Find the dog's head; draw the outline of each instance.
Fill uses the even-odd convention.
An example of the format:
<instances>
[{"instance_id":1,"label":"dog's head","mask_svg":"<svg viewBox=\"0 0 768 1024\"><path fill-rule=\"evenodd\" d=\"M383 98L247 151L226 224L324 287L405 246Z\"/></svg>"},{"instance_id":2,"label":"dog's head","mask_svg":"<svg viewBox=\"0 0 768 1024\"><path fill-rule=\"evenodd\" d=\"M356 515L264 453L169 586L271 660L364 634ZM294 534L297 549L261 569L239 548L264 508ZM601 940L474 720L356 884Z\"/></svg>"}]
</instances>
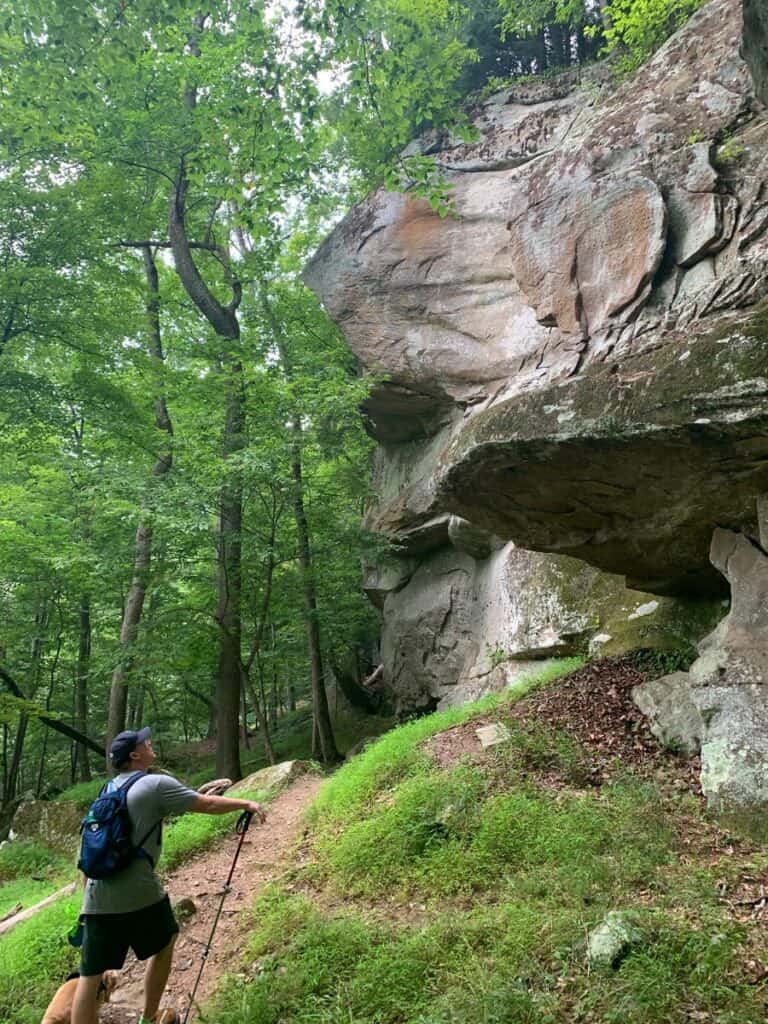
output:
<instances>
[{"instance_id":1,"label":"dog's head","mask_svg":"<svg viewBox=\"0 0 768 1024\"><path fill-rule=\"evenodd\" d=\"M118 976L116 971L108 970L104 972L99 988L99 994L98 998L99 1002L108 1003L117 985Z\"/></svg>"}]
</instances>

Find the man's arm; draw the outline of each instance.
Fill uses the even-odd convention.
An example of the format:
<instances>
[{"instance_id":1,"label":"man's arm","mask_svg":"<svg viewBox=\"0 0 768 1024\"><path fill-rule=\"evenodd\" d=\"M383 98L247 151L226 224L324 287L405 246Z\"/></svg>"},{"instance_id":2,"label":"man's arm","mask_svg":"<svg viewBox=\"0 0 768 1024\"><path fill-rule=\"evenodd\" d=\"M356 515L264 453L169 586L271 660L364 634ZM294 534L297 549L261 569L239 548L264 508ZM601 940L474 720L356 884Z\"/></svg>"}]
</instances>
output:
<instances>
[{"instance_id":1,"label":"man's arm","mask_svg":"<svg viewBox=\"0 0 768 1024\"><path fill-rule=\"evenodd\" d=\"M190 812L217 815L238 811L247 811L253 814L262 824L266 819L266 815L264 810L258 802L244 799L236 799L219 796L198 794L188 809Z\"/></svg>"}]
</instances>

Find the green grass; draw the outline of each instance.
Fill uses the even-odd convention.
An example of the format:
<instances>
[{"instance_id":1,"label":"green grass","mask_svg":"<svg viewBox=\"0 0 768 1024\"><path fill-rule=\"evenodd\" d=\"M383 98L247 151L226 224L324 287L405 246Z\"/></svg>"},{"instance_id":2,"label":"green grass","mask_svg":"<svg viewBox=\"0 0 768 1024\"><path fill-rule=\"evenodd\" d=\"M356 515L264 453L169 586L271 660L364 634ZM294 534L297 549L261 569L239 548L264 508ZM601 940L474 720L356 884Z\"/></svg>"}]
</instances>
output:
<instances>
[{"instance_id":1,"label":"green grass","mask_svg":"<svg viewBox=\"0 0 768 1024\"><path fill-rule=\"evenodd\" d=\"M337 772L323 789L313 806L309 820L316 824L321 823L325 831L352 821L368 807L371 800L389 786L411 775L416 775L428 765L428 757L419 747L429 737L484 713L504 708L534 689L582 665L581 659L565 659L549 666L540 672L520 677L510 688L501 693L491 694L477 702L430 715L390 730Z\"/></svg>"},{"instance_id":2,"label":"green grass","mask_svg":"<svg viewBox=\"0 0 768 1024\"><path fill-rule=\"evenodd\" d=\"M0 849L0 917L18 905L25 909L45 898L72 879L74 872L73 864L65 857L40 843L29 841L18 840L3 845Z\"/></svg>"},{"instance_id":3,"label":"green grass","mask_svg":"<svg viewBox=\"0 0 768 1024\"><path fill-rule=\"evenodd\" d=\"M78 966L78 953L66 942L66 935L77 919L80 905L80 893L56 902L0 939L0 1024L38 1024L50 997L69 972Z\"/></svg>"},{"instance_id":4,"label":"green grass","mask_svg":"<svg viewBox=\"0 0 768 1024\"><path fill-rule=\"evenodd\" d=\"M74 803L86 809L92 803L107 780L105 775L100 775L87 782L83 782L72 785L60 793L56 798L56 802L65 801Z\"/></svg>"},{"instance_id":5,"label":"green grass","mask_svg":"<svg viewBox=\"0 0 768 1024\"><path fill-rule=\"evenodd\" d=\"M736 922L720 898L719 881L768 868L768 858L752 850L738 865L727 855L722 863L680 841L680 820L693 830L707 828L698 802L624 771L600 788L589 787L589 756L570 739L550 729L514 722L507 712L515 693L410 723L385 736L326 783L313 808L310 864L286 892L276 888L259 898L252 912L253 933L237 974L228 979L207 1017L217 1024L581 1024L763 1024L766 998L743 969L748 957L768 959L768 944L754 928L746 950L747 927ZM421 745L429 736L478 715L506 721L512 738L480 764L461 762L440 769ZM632 910L644 939L613 969L588 969L585 938L610 910ZM520 685L521 692L544 681L539 676Z\"/></svg>"}]
</instances>

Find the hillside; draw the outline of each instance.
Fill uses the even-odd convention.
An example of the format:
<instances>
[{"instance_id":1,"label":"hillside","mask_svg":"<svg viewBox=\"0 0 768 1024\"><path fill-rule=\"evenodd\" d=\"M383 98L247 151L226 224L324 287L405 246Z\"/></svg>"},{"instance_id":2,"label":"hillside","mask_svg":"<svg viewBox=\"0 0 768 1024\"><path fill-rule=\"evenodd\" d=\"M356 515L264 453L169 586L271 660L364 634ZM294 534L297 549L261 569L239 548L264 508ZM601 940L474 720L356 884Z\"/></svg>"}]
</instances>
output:
<instances>
[{"instance_id":1,"label":"hillside","mask_svg":"<svg viewBox=\"0 0 768 1024\"><path fill-rule=\"evenodd\" d=\"M651 665L642 659L609 659L582 668L514 702L514 694L416 721L388 734L329 779L312 807L309 829L289 876L259 896L249 916L252 933L241 959L206 1018L219 1024L342 1024L393 1024L615 1022L756 1022L764 1020L767 947L763 925L768 867L764 850L708 821L695 781L695 764L658 748L628 696ZM610 967L587 957L588 936L613 912L621 912L632 941L618 947ZM474 735L479 724L505 725L510 739L484 751ZM599 695L602 713L587 717Z\"/></svg>"}]
</instances>

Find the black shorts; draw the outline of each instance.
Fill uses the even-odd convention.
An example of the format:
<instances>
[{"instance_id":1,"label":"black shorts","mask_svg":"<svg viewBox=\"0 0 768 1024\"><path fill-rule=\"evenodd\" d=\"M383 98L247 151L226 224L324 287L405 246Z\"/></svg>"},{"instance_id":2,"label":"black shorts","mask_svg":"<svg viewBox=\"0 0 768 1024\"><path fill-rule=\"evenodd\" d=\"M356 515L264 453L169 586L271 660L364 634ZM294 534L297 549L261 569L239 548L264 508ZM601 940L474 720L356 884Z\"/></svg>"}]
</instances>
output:
<instances>
[{"instance_id":1,"label":"black shorts","mask_svg":"<svg viewBox=\"0 0 768 1024\"><path fill-rule=\"evenodd\" d=\"M120 914L92 914L83 916L84 926L80 972L84 976L100 975L107 969L121 970L130 947L139 960L144 960L158 953L168 945L172 938L179 930L167 895L159 902L137 911Z\"/></svg>"}]
</instances>

